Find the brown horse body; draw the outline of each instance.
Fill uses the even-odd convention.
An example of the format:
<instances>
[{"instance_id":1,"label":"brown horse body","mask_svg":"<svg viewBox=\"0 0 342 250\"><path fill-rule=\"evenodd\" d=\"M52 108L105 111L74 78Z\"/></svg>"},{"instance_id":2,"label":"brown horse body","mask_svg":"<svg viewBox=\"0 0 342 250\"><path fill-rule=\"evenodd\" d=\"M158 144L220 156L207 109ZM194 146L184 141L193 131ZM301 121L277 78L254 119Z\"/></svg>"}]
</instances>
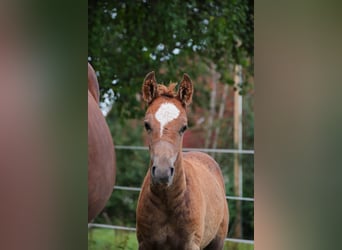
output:
<instances>
[{"instance_id":1,"label":"brown horse body","mask_svg":"<svg viewBox=\"0 0 342 250\"><path fill-rule=\"evenodd\" d=\"M145 119L145 126L149 136L149 144L151 159L149 170L144 180L139 198L137 210L137 236L139 243L139 250L168 249L182 250L223 249L224 240L228 230L228 208L225 196L224 182L221 171L217 163L207 154L196 152L182 153L182 137L187 124L185 108L191 102L192 92L192 82L185 74L177 94L173 93L173 85L168 89L164 86L156 84L154 73L150 73L145 79L143 87L143 97L149 104Z\"/></svg>"},{"instance_id":2,"label":"brown horse body","mask_svg":"<svg viewBox=\"0 0 342 250\"><path fill-rule=\"evenodd\" d=\"M90 222L104 207L112 192L115 181L115 158L114 147L111 134L101 111L98 106L99 98L99 87L95 73L92 67L88 63L88 222Z\"/></svg>"}]
</instances>

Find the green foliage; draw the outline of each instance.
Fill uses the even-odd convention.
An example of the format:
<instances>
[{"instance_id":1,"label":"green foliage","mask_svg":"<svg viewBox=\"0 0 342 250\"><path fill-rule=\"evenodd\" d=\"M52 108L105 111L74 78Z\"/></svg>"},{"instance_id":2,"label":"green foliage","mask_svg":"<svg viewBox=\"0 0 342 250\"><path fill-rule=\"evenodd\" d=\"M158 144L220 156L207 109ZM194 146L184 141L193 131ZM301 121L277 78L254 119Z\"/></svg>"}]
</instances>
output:
<instances>
[{"instance_id":1,"label":"green foliage","mask_svg":"<svg viewBox=\"0 0 342 250\"><path fill-rule=\"evenodd\" d=\"M139 102L134 95L139 93L143 77L151 70L162 73L165 80L173 79L178 81L184 71L190 73L194 80L204 72L196 63L202 62L208 65L213 62L217 65L217 69L221 74L223 82L232 83L229 78L225 79L228 64L240 63L248 72L252 72L253 44L254 40L253 35L254 22L253 11L253 1L247 0L221 1L217 0L205 1L194 0L185 2L180 0L170 1L126 1L90 0L88 9L89 15L88 21L89 33L88 41L89 47L88 53L89 59L98 73L102 95L111 88L114 92L114 98L116 107L121 117L141 117Z\"/></svg>"}]
</instances>

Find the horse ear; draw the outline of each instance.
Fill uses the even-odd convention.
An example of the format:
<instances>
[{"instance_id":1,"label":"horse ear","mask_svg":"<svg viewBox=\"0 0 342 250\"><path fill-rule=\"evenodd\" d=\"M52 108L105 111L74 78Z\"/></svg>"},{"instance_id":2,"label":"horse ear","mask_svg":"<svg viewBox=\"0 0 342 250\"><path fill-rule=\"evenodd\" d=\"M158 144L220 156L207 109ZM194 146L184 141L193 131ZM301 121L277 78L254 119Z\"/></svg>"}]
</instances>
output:
<instances>
[{"instance_id":1,"label":"horse ear","mask_svg":"<svg viewBox=\"0 0 342 250\"><path fill-rule=\"evenodd\" d=\"M148 73L145 78L143 83L142 90L143 100L149 104L157 97L157 84L154 71Z\"/></svg>"},{"instance_id":2,"label":"horse ear","mask_svg":"<svg viewBox=\"0 0 342 250\"><path fill-rule=\"evenodd\" d=\"M193 90L193 86L192 82L190 78L187 74L184 74L183 77L182 81L181 81L177 96L184 106L188 106L192 101Z\"/></svg>"}]
</instances>

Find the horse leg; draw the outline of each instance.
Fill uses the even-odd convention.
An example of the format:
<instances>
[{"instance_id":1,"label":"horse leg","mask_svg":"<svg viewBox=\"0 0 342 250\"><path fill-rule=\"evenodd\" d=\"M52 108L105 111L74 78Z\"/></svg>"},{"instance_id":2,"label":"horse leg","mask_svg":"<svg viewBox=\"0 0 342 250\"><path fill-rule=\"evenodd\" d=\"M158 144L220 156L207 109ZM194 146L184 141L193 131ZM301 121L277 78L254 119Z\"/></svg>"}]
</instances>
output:
<instances>
[{"instance_id":1,"label":"horse leg","mask_svg":"<svg viewBox=\"0 0 342 250\"><path fill-rule=\"evenodd\" d=\"M218 236L217 236L203 249L206 250L222 250L224 245L224 236L223 238Z\"/></svg>"}]
</instances>

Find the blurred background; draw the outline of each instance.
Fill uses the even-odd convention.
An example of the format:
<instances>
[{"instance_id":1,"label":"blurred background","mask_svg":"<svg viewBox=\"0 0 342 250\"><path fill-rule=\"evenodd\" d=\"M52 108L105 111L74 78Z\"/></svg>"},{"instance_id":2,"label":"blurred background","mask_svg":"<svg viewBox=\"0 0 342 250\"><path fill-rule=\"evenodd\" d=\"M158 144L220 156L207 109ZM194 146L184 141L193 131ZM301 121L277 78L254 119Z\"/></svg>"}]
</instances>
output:
<instances>
[{"instance_id":1,"label":"blurred background","mask_svg":"<svg viewBox=\"0 0 342 250\"><path fill-rule=\"evenodd\" d=\"M142 124L144 112L146 107L141 98L141 88L144 76L154 69L158 83L180 82L184 72L189 74L194 84L195 91L192 105L188 108L189 130L184 134L183 149L196 148L212 155L221 167L225 179L227 200L229 205L230 221L226 244L231 249L253 249L254 237L254 73L254 2L248 0L226 1L106 1L90 1L88 3L88 60L95 69L100 86L101 96L100 106L110 128L116 148L116 158L117 168L116 187L104 210L95 218L88 231L88 249L136 249L137 243L134 232L135 222L135 210L140 187L147 170L149 162L149 154L146 148L145 135ZM109 225L117 229L103 229L104 225ZM122 226L126 230L119 230L116 226Z\"/></svg>"},{"instance_id":2,"label":"blurred background","mask_svg":"<svg viewBox=\"0 0 342 250\"><path fill-rule=\"evenodd\" d=\"M124 143L133 146L144 146L144 134L136 131L141 129L141 115L145 107L138 100L143 77L154 69L160 82L179 81L185 71L193 78L197 95L208 93L205 99L196 97L189 113L192 124L188 134L194 133L195 126L194 109L198 108L208 116L197 113L209 120L211 93L215 82L210 72L212 61L217 73L216 113L223 97L220 89L228 84L227 99L234 105L232 84L245 90L242 97L242 142L244 150L255 149L256 154L238 154L254 159L255 218L250 232L243 225L241 238L248 239L254 227L255 249L269 250L298 249L303 250L342 249L340 237L342 219L341 184L341 87L341 1L256 1L255 5L232 1L225 3L211 1L179 3L142 2L134 1L134 5L117 1L109 3L101 1L31 1L0 1L0 94L0 186L0 217L2 224L0 235L1 249L73 249L126 249L135 249L136 243L134 232L119 230L104 230L99 234L87 228L87 102L85 86L87 73L86 58L93 64L98 73L103 97L111 88L116 99L107 115L108 122L112 127L112 133L117 145L136 132L141 138L137 141ZM131 161L118 160L118 185L139 186L147 168L147 151L133 151L117 149L117 156L122 157L130 151ZM135 198L128 198L135 193L117 189L112 193L124 197L109 203L105 211L110 219L105 222L104 212L94 222L133 227ZM218 141L217 148L231 149L234 143L232 121L220 128L218 140L231 143L227 146ZM255 114L254 143L247 144L247 126L254 126L245 122L248 97ZM231 163L220 163L225 175L228 195L234 197L236 191L232 187L235 178L226 171L233 171L234 159ZM229 238L236 238L236 201L228 199L231 215ZM236 65L242 65L244 85L235 84L234 70ZM248 49L249 39L254 37L251 22L255 8L255 58L252 50ZM242 159L243 181L248 175L247 166ZM247 183L243 183L243 197L248 197L245 192L251 192ZM139 175L134 182L123 177L128 174ZM253 223L243 212L242 224ZM239 244L239 248L253 248L253 244ZM232 158L231 154L220 155L216 152L215 158L223 157ZM167 50L171 56L167 60L161 59ZM253 75L258 83L254 96ZM208 130L197 134L206 138ZM120 134L126 127L128 131L123 138ZM248 205L247 201L242 201L242 210ZM143 154L140 164L136 154ZM140 172L132 163L143 168ZM204 148L203 140L197 147ZM205 119L201 125L210 124ZM118 78L117 85L111 83ZM135 92L135 96L124 91ZM214 115L213 123L218 124Z\"/></svg>"}]
</instances>

